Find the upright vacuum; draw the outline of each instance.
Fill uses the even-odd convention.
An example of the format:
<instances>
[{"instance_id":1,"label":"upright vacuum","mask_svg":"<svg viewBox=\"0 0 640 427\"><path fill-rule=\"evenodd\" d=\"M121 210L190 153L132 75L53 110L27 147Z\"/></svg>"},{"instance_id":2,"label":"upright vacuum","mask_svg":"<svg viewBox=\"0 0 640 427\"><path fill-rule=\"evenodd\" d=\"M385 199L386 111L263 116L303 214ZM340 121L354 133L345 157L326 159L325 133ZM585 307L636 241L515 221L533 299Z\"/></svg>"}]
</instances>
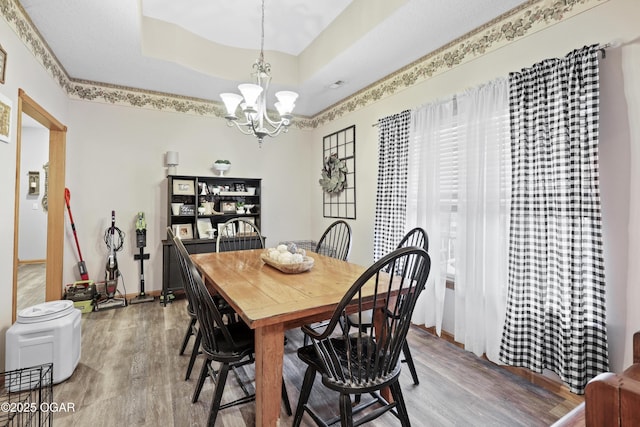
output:
<instances>
[{"instance_id":1,"label":"upright vacuum","mask_svg":"<svg viewBox=\"0 0 640 427\"><path fill-rule=\"evenodd\" d=\"M112 219L111 226L105 232L104 239L105 243L109 249L105 270L105 292L106 296L97 302L96 306L96 310L100 310L110 308L125 307L127 304L125 298L115 296L118 291L118 280L120 276L116 254L123 246L123 238L124 234L120 229L115 226L115 211L112 211Z\"/></svg>"},{"instance_id":2,"label":"upright vacuum","mask_svg":"<svg viewBox=\"0 0 640 427\"><path fill-rule=\"evenodd\" d=\"M143 212L138 212L136 223L136 244L139 249L139 254L134 254L134 259L140 261L140 294L129 301L131 304L149 302L153 302L155 297L145 294L144 265L144 260L149 258L149 254L144 254L144 249L146 246L146 220Z\"/></svg>"}]
</instances>

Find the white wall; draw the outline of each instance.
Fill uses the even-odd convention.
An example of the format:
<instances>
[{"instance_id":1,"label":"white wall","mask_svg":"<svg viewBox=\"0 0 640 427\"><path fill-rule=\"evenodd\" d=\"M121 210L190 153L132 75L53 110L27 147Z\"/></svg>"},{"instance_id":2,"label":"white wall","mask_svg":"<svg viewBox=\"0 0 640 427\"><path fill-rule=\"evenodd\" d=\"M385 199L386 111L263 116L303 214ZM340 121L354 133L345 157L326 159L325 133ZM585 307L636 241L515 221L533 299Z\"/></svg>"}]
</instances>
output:
<instances>
[{"instance_id":1,"label":"white wall","mask_svg":"<svg viewBox=\"0 0 640 427\"><path fill-rule=\"evenodd\" d=\"M43 166L48 160L49 131L43 127L23 127L21 135L21 145L20 190L18 260L23 261L46 260L47 226L47 213L43 210L41 202L45 191L45 173ZM39 172L39 193L31 196L28 191L29 179L29 171Z\"/></svg>"},{"instance_id":2,"label":"white wall","mask_svg":"<svg viewBox=\"0 0 640 427\"><path fill-rule=\"evenodd\" d=\"M281 239L309 239L310 217L309 190L307 180L310 155L309 133L293 129L274 140L266 139L261 149L255 138L243 135L220 119L79 101L69 101L70 115L67 140L67 186L71 192L73 213L78 235L90 278L94 280L104 280L104 269L108 250L102 237L111 220L111 211L116 210L116 226L126 233L125 245L117 256L127 293L138 293L139 262L132 257L139 251L135 244L135 218L138 211L144 211L147 223L147 246L145 252L150 254L150 261L145 263L145 291L160 290L162 286L162 240L166 238L167 185L164 159L166 151L178 151L180 163L176 173L183 175L214 175L213 162L217 159L229 159L232 165L226 176L262 178L262 229L268 246L275 246ZM64 282L69 283L79 279L75 264L75 248L70 228L66 232Z\"/></svg>"},{"instance_id":3,"label":"white wall","mask_svg":"<svg viewBox=\"0 0 640 427\"><path fill-rule=\"evenodd\" d=\"M636 23L640 12L640 3L636 0L611 0L588 11L510 44L401 92L331 122L314 130L313 137L314 175L309 182L317 189L317 180L322 163L322 137L355 123L357 135L356 149L357 163L357 220L351 222L354 232L354 244L351 260L364 264L372 263L372 247L377 171L377 128L371 126L380 118L462 91L528 66L546 58L563 56L574 49L595 43L607 43L619 38L624 42L621 47L608 50L606 59L601 62L602 85L601 112L601 173L607 294L608 329L611 367L617 371L631 363L631 335L640 328L640 311L635 306L640 299L640 291L635 278L640 276L637 260L640 254L638 216L640 197L638 170L640 170L640 130L635 124L640 116L640 85L637 77L640 73L640 26ZM312 222L315 236L331 221L322 217L321 196L312 197ZM450 308L444 322L446 330L453 332L453 313ZM448 290L447 299L452 296Z\"/></svg>"}]
</instances>

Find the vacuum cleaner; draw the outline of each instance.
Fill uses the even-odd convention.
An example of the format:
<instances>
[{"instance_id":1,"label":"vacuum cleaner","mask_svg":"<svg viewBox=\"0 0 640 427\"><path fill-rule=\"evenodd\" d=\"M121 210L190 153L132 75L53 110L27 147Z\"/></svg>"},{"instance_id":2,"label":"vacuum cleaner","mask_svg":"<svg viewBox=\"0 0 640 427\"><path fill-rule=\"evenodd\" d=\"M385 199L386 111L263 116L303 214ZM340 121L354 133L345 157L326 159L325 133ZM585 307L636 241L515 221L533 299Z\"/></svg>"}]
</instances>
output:
<instances>
[{"instance_id":1,"label":"vacuum cleaner","mask_svg":"<svg viewBox=\"0 0 640 427\"><path fill-rule=\"evenodd\" d=\"M155 297L145 294L144 265L144 260L149 258L149 254L144 254L144 249L146 246L146 220L143 212L138 212L136 223L136 245L139 249L139 254L134 254L134 259L140 261L140 291L139 295L129 301L130 304L149 302L153 302Z\"/></svg>"},{"instance_id":2,"label":"vacuum cleaner","mask_svg":"<svg viewBox=\"0 0 640 427\"><path fill-rule=\"evenodd\" d=\"M105 291L106 297L96 303L96 310L124 307L127 305L126 299L121 297L115 297L118 292L118 280L120 276L116 254L123 246L124 234L120 229L115 226L115 211L112 211L112 217L111 226L105 232L104 239L105 243L109 249L105 270Z\"/></svg>"}]
</instances>

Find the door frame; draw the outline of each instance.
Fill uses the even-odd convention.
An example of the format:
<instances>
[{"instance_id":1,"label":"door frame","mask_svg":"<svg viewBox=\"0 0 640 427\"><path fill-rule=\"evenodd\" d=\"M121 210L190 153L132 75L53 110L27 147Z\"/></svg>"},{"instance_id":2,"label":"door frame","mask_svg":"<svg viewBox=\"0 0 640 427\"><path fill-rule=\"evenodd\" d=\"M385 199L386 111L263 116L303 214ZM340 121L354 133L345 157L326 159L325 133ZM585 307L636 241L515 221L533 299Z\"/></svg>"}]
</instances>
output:
<instances>
[{"instance_id":1,"label":"door frame","mask_svg":"<svg viewBox=\"0 0 640 427\"><path fill-rule=\"evenodd\" d=\"M23 89L18 89L18 95L15 190L14 223L13 285L12 323L16 321L17 298L18 254L19 230L21 141L22 113L26 114L49 130L49 162L47 196L48 207L47 218L46 274L45 285L45 301L58 300L62 298L63 290L62 281L63 277L64 227L64 212L65 206L64 199L65 177L66 139L67 128L30 97L26 93Z\"/></svg>"}]
</instances>

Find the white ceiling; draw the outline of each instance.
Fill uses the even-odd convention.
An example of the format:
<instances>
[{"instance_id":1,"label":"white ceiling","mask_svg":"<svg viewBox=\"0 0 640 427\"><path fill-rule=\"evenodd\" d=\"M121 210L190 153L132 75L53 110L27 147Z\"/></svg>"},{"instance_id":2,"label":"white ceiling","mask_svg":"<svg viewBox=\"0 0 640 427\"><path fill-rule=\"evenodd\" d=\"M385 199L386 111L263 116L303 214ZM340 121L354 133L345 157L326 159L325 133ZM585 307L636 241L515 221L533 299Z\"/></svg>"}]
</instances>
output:
<instances>
[{"instance_id":1,"label":"white ceiling","mask_svg":"<svg viewBox=\"0 0 640 427\"><path fill-rule=\"evenodd\" d=\"M220 92L236 91L237 84L248 81L252 63L257 58L260 47L260 0L137 0L18 0L71 78L218 101ZM283 88L300 92L295 114L312 116L361 89L529 0L265 0L265 59L272 64L273 83L270 94ZM339 80L346 82L340 89L329 89L329 85Z\"/></svg>"}]
</instances>

